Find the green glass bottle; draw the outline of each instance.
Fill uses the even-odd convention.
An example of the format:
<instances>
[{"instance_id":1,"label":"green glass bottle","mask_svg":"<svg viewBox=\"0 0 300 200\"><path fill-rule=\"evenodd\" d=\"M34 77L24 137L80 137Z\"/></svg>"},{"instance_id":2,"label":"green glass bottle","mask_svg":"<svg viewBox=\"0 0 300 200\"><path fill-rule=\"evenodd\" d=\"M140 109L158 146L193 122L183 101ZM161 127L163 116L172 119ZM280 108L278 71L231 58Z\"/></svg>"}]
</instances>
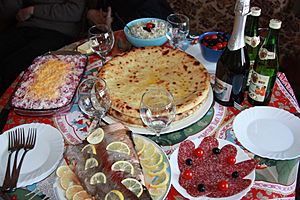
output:
<instances>
[{"instance_id":1,"label":"green glass bottle","mask_svg":"<svg viewBox=\"0 0 300 200\"><path fill-rule=\"evenodd\" d=\"M249 73L247 81L247 88L248 88L250 84L250 80L252 73L253 68L256 57L257 56L260 45L260 38L259 34L258 29L259 18L261 14L261 9L258 7L251 7L251 12L250 16L247 17L245 32L245 41L249 57L250 62L249 69Z\"/></svg>"},{"instance_id":2,"label":"green glass bottle","mask_svg":"<svg viewBox=\"0 0 300 200\"><path fill-rule=\"evenodd\" d=\"M268 34L262 46L259 50L258 56L255 61L252 74L249 87L248 98L249 103L253 105L267 105L270 101L276 78L277 73L279 69L279 59L278 40L279 30L281 27L281 21L277 19L271 19L269 25L269 29Z\"/></svg>"}]
</instances>

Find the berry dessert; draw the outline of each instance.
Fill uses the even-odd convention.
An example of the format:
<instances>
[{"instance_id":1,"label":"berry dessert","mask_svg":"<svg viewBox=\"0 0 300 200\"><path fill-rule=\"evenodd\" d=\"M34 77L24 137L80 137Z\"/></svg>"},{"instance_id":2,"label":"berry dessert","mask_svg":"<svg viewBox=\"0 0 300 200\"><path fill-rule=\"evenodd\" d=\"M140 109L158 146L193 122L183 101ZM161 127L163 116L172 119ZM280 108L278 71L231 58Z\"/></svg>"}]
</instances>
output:
<instances>
[{"instance_id":1,"label":"berry dessert","mask_svg":"<svg viewBox=\"0 0 300 200\"><path fill-rule=\"evenodd\" d=\"M187 192L189 194L194 197L204 196L216 198L228 197L237 194L247 188L251 184L251 180L244 178L255 169L257 162L255 159L246 160L238 163L236 162L237 150L234 145L228 144L219 149L219 143L217 139L213 137L205 137L197 148L191 140L184 141L180 145L178 155L178 165L180 170L179 183Z\"/></svg>"},{"instance_id":2,"label":"berry dessert","mask_svg":"<svg viewBox=\"0 0 300 200\"><path fill-rule=\"evenodd\" d=\"M209 35L204 36L202 40L200 41L201 43L202 44L208 48L212 49L213 50L222 50L227 46L228 38L227 33L219 33L215 34Z\"/></svg>"}]
</instances>

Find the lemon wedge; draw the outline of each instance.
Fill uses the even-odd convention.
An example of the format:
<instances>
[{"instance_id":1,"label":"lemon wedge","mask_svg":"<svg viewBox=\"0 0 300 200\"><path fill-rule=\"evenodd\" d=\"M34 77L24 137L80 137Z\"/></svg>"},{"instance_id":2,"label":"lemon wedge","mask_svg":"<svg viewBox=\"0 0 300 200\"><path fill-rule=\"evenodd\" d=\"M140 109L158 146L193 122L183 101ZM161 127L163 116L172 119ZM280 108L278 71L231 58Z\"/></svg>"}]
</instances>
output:
<instances>
[{"instance_id":1,"label":"lemon wedge","mask_svg":"<svg viewBox=\"0 0 300 200\"><path fill-rule=\"evenodd\" d=\"M73 196L73 200L92 200L91 196L84 190L78 192Z\"/></svg>"},{"instance_id":2,"label":"lemon wedge","mask_svg":"<svg viewBox=\"0 0 300 200\"><path fill-rule=\"evenodd\" d=\"M166 186L166 185L168 182L170 177L169 176L168 172L166 171L159 176L153 179L153 180L150 184L150 189L151 187L154 188L160 188Z\"/></svg>"},{"instance_id":3,"label":"lemon wedge","mask_svg":"<svg viewBox=\"0 0 300 200\"><path fill-rule=\"evenodd\" d=\"M142 195L143 191L143 187L141 183L137 180L133 178L127 178L121 181L121 182L126 188L132 192L138 197L140 197Z\"/></svg>"},{"instance_id":4,"label":"lemon wedge","mask_svg":"<svg viewBox=\"0 0 300 200\"><path fill-rule=\"evenodd\" d=\"M117 142L113 142L109 144L106 148L106 150L115 152L122 153L129 155L130 155L130 150L128 145L122 142L116 141Z\"/></svg>"},{"instance_id":5,"label":"lemon wedge","mask_svg":"<svg viewBox=\"0 0 300 200\"><path fill-rule=\"evenodd\" d=\"M163 155L161 153L157 152L156 153L150 160L141 160L141 162L142 166L146 168L152 170L150 169L154 169L158 166L163 162Z\"/></svg>"},{"instance_id":6,"label":"lemon wedge","mask_svg":"<svg viewBox=\"0 0 300 200\"><path fill-rule=\"evenodd\" d=\"M141 155L146 148L146 145L143 139L141 138L136 137L134 138L133 138L135 146L136 151L139 157Z\"/></svg>"},{"instance_id":7,"label":"lemon wedge","mask_svg":"<svg viewBox=\"0 0 300 200\"><path fill-rule=\"evenodd\" d=\"M99 164L97 160L98 159L92 158L88 158L85 163L85 170L92 168L97 167Z\"/></svg>"},{"instance_id":8,"label":"lemon wedge","mask_svg":"<svg viewBox=\"0 0 300 200\"><path fill-rule=\"evenodd\" d=\"M149 143L146 148L142 153L140 157L140 160L146 162L150 160L155 154L156 152L156 148L154 144L150 143Z\"/></svg>"},{"instance_id":9,"label":"lemon wedge","mask_svg":"<svg viewBox=\"0 0 300 200\"><path fill-rule=\"evenodd\" d=\"M164 186L160 188L150 188L148 189L149 193L153 199L156 199L163 196L166 192L167 188L168 187Z\"/></svg>"},{"instance_id":10,"label":"lemon wedge","mask_svg":"<svg viewBox=\"0 0 300 200\"><path fill-rule=\"evenodd\" d=\"M93 154L96 155L96 149L94 145L92 144L88 144L86 145L82 148L81 152L85 152L89 154Z\"/></svg>"},{"instance_id":11,"label":"lemon wedge","mask_svg":"<svg viewBox=\"0 0 300 200\"><path fill-rule=\"evenodd\" d=\"M94 174L90 179L90 183L91 185L95 185L101 183L106 183L106 176L105 174L101 172L98 172Z\"/></svg>"},{"instance_id":12,"label":"lemon wedge","mask_svg":"<svg viewBox=\"0 0 300 200\"><path fill-rule=\"evenodd\" d=\"M73 199L73 196L78 192L83 191L83 187L80 185L73 185L69 187L68 187L66 191L66 198L69 200Z\"/></svg>"},{"instance_id":13,"label":"lemon wedge","mask_svg":"<svg viewBox=\"0 0 300 200\"><path fill-rule=\"evenodd\" d=\"M95 129L87 138L87 141L91 144L98 144L103 140L104 136L104 131L103 129L99 127L100 128Z\"/></svg>"},{"instance_id":14,"label":"lemon wedge","mask_svg":"<svg viewBox=\"0 0 300 200\"><path fill-rule=\"evenodd\" d=\"M71 186L73 185L77 185L81 183L80 182L76 176L75 174L67 174L63 175L60 179L60 184L63 189L66 190Z\"/></svg>"},{"instance_id":15,"label":"lemon wedge","mask_svg":"<svg viewBox=\"0 0 300 200\"><path fill-rule=\"evenodd\" d=\"M148 171L147 172L148 175L153 176L159 176L167 170L168 166L166 162L162 162L161 164L157 165L157 167Z\"/></svg>"},{"instance_id":16,"label":"lemon wedge","mask_svg":"<svg viewBox=\"0 0 300 200\"><path fill-rule=\"evenodd\" d=\"M105 195L105 200L124 200L124 196L123 195L120 191L116 190L111 190L110 192Z\"/></svg>"},{"instance_id":17,"label":"lemon wedge","mask_svg":"<svg viewBox=\"0 0 300 200\"><path fill-rule=\"evenodd\" d=\"M130 174L132 174L133 176L134 172L134 168L132 164L130 162L126 161L116 161L112 166L112 168L111 166L112 171L120 171Z\"/></svg>"},{"instance_id":18,"label":"lemon wedge","mask_svg":"<svg viewBox=\"0 0 300 200\"><path fill-rule=\"evenodd\" d=\"M68 165L63 165L59 167L58 167L56 171L56 175L59 177L61 177L66 174L73 174L73 172Z\"/></svg>"}]
</instances>

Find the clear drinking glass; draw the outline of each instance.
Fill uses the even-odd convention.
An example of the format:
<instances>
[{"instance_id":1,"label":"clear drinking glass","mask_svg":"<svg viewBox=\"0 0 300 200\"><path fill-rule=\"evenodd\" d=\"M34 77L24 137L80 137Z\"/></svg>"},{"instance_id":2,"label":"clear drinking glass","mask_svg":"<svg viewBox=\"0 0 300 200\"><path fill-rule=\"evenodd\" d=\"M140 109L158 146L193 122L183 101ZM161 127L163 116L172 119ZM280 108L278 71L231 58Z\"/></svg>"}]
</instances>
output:
<instances>
[{"instance_id":1,"label":"clear drinking glass","mask_svg":"<svg viewBox=\"0 0 300 200\"><path fill-rule=\"evenodd\" d=\"M98 121L98 123L100 123L102 118L104 117L109 108L111 104L108 88L106 83L104 79L98 78L91 78L83 81L82 81L78 87L77 93L78 101L78 105L81 111L85 114L90 117L95 117Z\"/></svg>"},{"instance_id":2,"label":"clear drinking glass","mask_svg":"<svg viewBox=\"0 0 300 200\"><path fill-rule=\"evenodd\" d=\"M105 24L98 24L89 28L88 32L89 42L89 46L92 50L94 52L98 54L104 63L106 61L106 57L107 55L112 49L114 45L114 36L113 32L109 26Z\"/></svg>"},{"instance_id":3,"label":"clear drinking glass","mask_svg":"<svg viewBox=\"0 0 300 200\"><path fill-rule=\"evenodd\" d=\"M186 16L182 14L172 14L167 17L167 20L169 24L168 30L166 34L166 36L170 42L171 46L173 46L173 48L177 48L180 42L181 42L186 39L186 38L189 33L189 18Z\"/></svg>"},{"instance_id":4,"label":"clear drinking glass","mask_svg":"<svg viewBox=\"0 0 300 200\"><path fill-rule=\"evenodd\" d=\"M176 112L176 107L174 103L174 99L171 93L166 90L162 88L150 88L143 94L140 105L140 115L143 122L146 125L150 128L150 130L154 131L156 135L155 142L161 145L161 144L165 143L160 139L160 133L168 127L175 118Z\"/></svg>"}]
</instances>

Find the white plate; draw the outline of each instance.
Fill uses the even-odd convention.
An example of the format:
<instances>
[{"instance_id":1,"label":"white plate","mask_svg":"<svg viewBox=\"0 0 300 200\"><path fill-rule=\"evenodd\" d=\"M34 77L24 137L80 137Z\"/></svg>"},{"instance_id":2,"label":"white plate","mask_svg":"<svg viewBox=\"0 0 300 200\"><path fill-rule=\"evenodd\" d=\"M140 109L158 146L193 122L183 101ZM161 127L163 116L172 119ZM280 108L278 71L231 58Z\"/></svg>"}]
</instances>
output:
<instances>
[{"instance_id":1,"label":"white plate","mask_svg":"<svg viewBox=\"0 0 300 200\"><path fill-rule=\"evenodd\" d=\"M171 187L171 168L170 163L167 156L161 147L154 142L148 138L140 135L134 134L133 133L133 137L138 137L143 139L146 145L149 143L151 143L155 145L157 152L160 152L163 156L163 161L167 163L167 172L169 173L170 177L168 184L167 182L167 187L165 192L164 193L161 197L158 197L154 200L164 200L168 194ZM64 189L60 186L60 181L58 177L57 177L55 182L53 186L55 191L56 199L62 200L66 200L65 193ZM145 174L144 173L146 185L149 185L154 177L151 177Z\"/></svg>"},{"instance_id":2,"label":"white plate","mask_svg":"<svg viewBox=\"0 0 300 200\"><path fill-rule=\"evenodd\" d=\"M8 157L8 150L7 152L8 144L8 132L16 129L17 128L24 128L26 137L29 128L37 128L37 134L35 147L26 154L20 173L19 179L17 187L21 187L29 185L42 180L51 174L56 168L63 155L64 147L64 141L62 136L58 129L46 124L36 123L29 124L24 124L13 128L3 133L0 137L0 144L2 144L0 147L0 180L1 186L4 179L6 168L7 161ZM23 150L21 150L18 155L19 160L21 156L23 151ZM14 161L14 154L12 154L11 161Z\"/></svg>"},{"instance_id":3,"label":"white plate","mask_svg":"<svg viewBox=\"0 0 300 200\"><path fill-rule=\"evenodd\" d=\"M179 148L177 148L172 154L170 158L170 162L172 175L172 184L179 193L185 197L191 200L196 200L217 199L221 199L219 198L210 198L203 196L205 197L194 197L188 194L184 188L179 184L179 178L180 172L177 157L178 159L178 154ZM229 197L221 198L224 200L233 200L240 199L247 194L248 190L249 192L254 183L255 177L255 170L253 170L250 174L245 177L245 179L250 179L251 183L246 189L239 193ZM250 159L248 155L238 146L228 141L220 139L218 139L219 144L219 148L221 148L226 145L229 144L233 145L237 148L237 152L236 161L238 163L242 161L248 160ZM193 141L196 147L200 144L203 139L204 138L192 140L190 141Z\"/></svg>"},{"instance_id":4,"label":"white plate","mask_svg":"<svg viewBox=\"0 0 300 200\"><path fill-rule=\"evenodd\" d=\"M201 119L209 110L213 102L213 94L211 86L208 93L208 97L201 107L189 116L183 119L173 123L171 123L170 127L160 134L164 134L180 130L189 126L195 123ZM126 125L132 132L140 134L149 135L155 135L155 133L146 128L140 127L136 127L126 124ZM103 118L104 121L110 124L118 122L115 120L108 116L107 116Z\"/></svg>"},{"instance_id":5,"label":"white plate","mask_svg":"<svg viewBox=\"0 0 300 200\"><path fill-rule=\"evenodd\" d=\"M300 119L295 116L287 111L278 108L265 106L257 106L245 110L238 114L234 120L233 125L233 129L237 139L243 146L251 152L259 156L267 158L281 160L292 159L296 158L300 156L300 133L299 135L300 127Z\"/></svg>"}]
</instances>

